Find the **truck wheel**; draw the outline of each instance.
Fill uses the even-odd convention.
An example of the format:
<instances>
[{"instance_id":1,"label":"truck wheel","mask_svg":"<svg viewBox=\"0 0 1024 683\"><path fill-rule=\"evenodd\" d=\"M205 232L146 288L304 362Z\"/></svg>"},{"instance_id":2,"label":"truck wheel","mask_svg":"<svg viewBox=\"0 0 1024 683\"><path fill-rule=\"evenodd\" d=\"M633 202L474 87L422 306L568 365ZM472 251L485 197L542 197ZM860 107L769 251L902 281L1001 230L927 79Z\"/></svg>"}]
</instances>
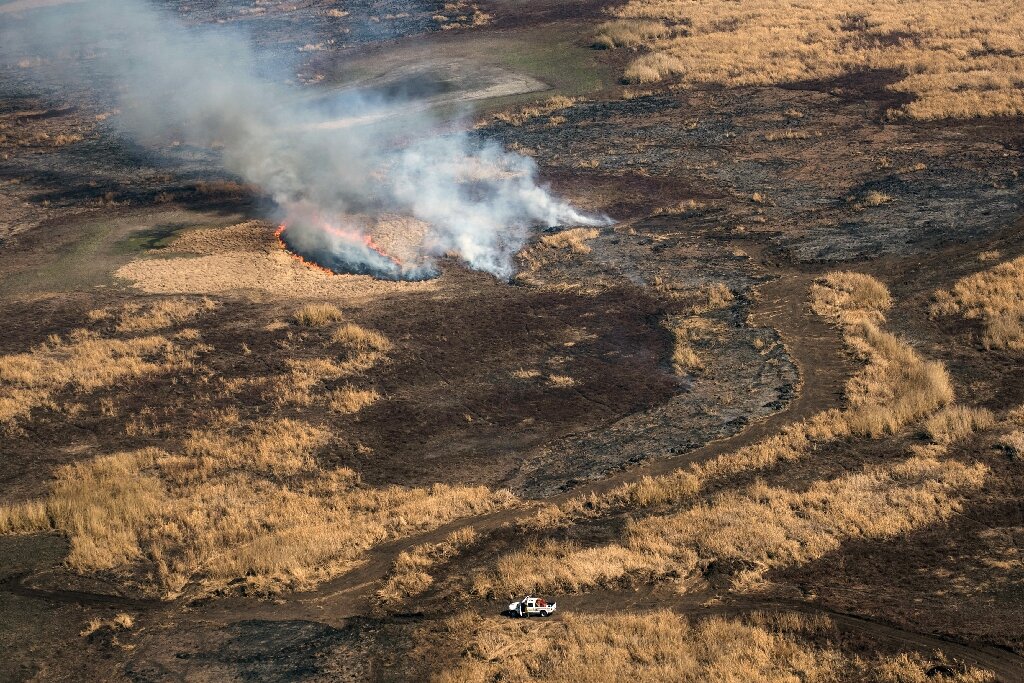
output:
<instances>
[{"instance_id":1,"label":"truck wheel","mask_svg":"<svg viewBox=\"0 0 1024 683\"><path fill-rule=\"evenodd\" d=\"M552 614L551 613L550 611L544 611L546 612L541 612L541 615L544 617L548 617Z\"/></svg>"}]
</instances>

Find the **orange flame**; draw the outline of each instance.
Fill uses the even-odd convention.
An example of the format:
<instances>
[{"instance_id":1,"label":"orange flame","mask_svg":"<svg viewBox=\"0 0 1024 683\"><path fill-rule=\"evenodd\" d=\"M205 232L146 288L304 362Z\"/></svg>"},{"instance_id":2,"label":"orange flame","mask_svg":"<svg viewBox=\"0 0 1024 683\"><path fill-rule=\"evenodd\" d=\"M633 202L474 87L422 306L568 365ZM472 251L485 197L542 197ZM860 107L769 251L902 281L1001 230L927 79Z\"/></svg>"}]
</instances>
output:
<instances>
[{"instance_id":1,"label":"orange flame","mask_svg":"<svg viewBox=\"0 0 1024 683\"><path fill-rule=\"evenodd\" d=\"M331 235L350 242L361 242L367 247L401 268L403 265L401 260L387 253L373 240L372 236L360 233L353 230L345 230L332 225L320 217L316 217L315 221L318 228ZM275 231L274 235L279 247L295 259L304 265L332 276L339 274L330 269L304 257L300 254L294 252L289 249L282 236L287 229L287 222L282 222Z\"/></svg>"}]
</instances>

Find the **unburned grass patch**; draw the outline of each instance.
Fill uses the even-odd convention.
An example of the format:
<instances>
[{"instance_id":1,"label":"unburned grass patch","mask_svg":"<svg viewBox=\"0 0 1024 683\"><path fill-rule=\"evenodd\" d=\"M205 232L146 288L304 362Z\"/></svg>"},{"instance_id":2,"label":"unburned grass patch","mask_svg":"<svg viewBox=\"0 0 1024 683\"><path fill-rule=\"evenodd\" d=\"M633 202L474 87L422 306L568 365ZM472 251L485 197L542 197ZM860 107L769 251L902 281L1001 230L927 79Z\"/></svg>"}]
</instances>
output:
<instances>
[{"instance_id":1,"label":"unburned grass patch","mask_svg":"<svg viewBox=\"0 0 1024 683\"><path fill-rule=\"evenodd\" d=\"M371 405L380 399L380 394L374 389L360 389L349 386L345 386L330 392L328 396L328 404L331 410L344 414L355 413Z\"/></svg>"},{"instance_id":2,"label":"unburned grass patch","mask_svg":"<svg viewBox=\"0 0 1024 683\"><path fill-rule=\"evenodd\" d=\"M0 356L0 424L13 423L16 419L28 417L34 408L60 409L55 400L58 393L65 390L82 393L112 386L120 382L145 376L178 372L192 367L197 353L209 349L200 343L183 343L157 334L123 339L104 337L84 329L78 329L64 337L53 336L30 352Z\"/></svg>"},{"instance_id":3,"label":"unburned grass patch","mask_svg":"<svg viewBox=\"0 0 1024 683\"><path fill-rule=\"evenodd\" d=\"M333 330L331 334L331 341L348 349L363 352L387 352L391 347L391 342L382 333L362 327L353 323L344 323Z\"/></svg>"},{"instance_id":4,"label":"unburned grass patch","mask_svg":"<svg viewBox=\"0 0 1024 683\"><path fill-rule=\"evenodd\" d=\"M957 281L950 290L938 290L934 296L934 302L930 310L932 317L960 315L969 320L979 320L983 328L981 343L986 349L1005 348L1017 351L1024 350L1024 257L1018 257Z\"/></svg>"},{"instance_id":5,"label":"unburned grass patch","mask_svg":"<svg viewBox=\"0 0 1024 683\"><path fill-rule=\"evenodd\" d=\"M438 564L448 561L477 539L477 533L473 528L468 527L451 532L442 542L423 544L399 554L383 584L376 592L377 601L385 608L392 607L411 597L421 594L433 584L434 580L429 571Z\"/></svg>"},{"instance_id":6,"label":"unburned grass patch","mask_svg":"<svg viewBox=\"0 0 1024 683\"><path fill-rule=\"evenodd\" d=\"M571 107L580 100L575 98L557 95L541 103L521 108L512 112L502 112L494 115L494 119L516 127L531 119L550 114Z\"/></svg>"},{"instance_id":7,"label":"unburned grass patch","mask_svg":"<svg viewBox=\"0 0 1024 683\"><path fill-rule=\"evenodd\" d=\"M840 634L828 618L789 613L752 612L744 617L689 619L665 609L627 614L569 614L557 621L528 622L462 613L445 620L440 627L420 628L421 652L442 652L435 661L451 662L451 667L433 674L432 683L481 683L495 681L674 681L680 683L759 681L806 681L869 680L887 683L924 681L931 662L913 652L869 659L839 648ZM981 683L995 680L988 672L965 667L946 679L955 683ZM937 660L946 661L940 652Z\"/></svg>"},{"instance_id":8,"label":"unburned grass patch","mask_svg":"<svg viewBox=\"0 0 1024 683\"><path fill-rule=\"evenodd\" d=\"M216 302L208 298L191 299L182 297L172 297L137 303L129 303L115 309L96 309L88 313L89 319L94 322L111 319L115 320L115 331L120 334L126 334L155 331L173 327L191 319L202 313L214 310L217 306Z\"/></svg>"},{"instance_id":9,"label":"unburned grass patch","mask_svg":"<svg viewBox=\"0 0 1024 683\"><path fill-rule=\"evenodd\" d=\"M961 511L961 495L984 485L988 470L983 464L969 465L917 456L890 465L870 468L831 480L817 482L802 492L757 483L741 491L728 491L679 512L654 515L627 525L621 542L590 548L545 544L506 554L495 565L491 574L477 574L473 580L474 590L482 593L573 591L616 583L628 575L663 576L688 576L716 563L736 563L744 569L733 577L739 584L754 584L767 569L803 564L838 548L846 538L891 539Z\"/></svg>"},{"instance_id":10,"label":"unburned grass patch","mask_svg":"<svg viewBox=\"0 0 1024 683\"><path fill-rule=\"evenodd\" d=\"M844 330L846 343L863 357L866 366L846 383L847 407L822 411L748 447L657 477L644 477L599 496L578 497L524 524L528 527L562 526L580 517L596 517L613 510L633 511L671 506L685 509L629 524L623 542L595 548L547 547L538 552L514 552L499 560L490 573L476 573L471 580L477 591L500 591L507 585L518 591L568 589L613 583L628 575L686 574L721 558L746 563L750 570L745 580L756 581L765 568L806 561L838 546L842 539L856 537L888 537L944 517L958 508L956 492L979 486L985 475L984 467L941 462L925 454L893 466L814 484L809 491L797 492L757 484L742 492L728 492L709 502L698 495L711 483L805 457L817 447L841 438L886 436L943 408L953 400L952 385L943 365L922 358L912 347L880 328L892 300L884 284L857 273L833 273L816 283L812 292L812 308ZM951 438L964 432L963 422L976 429L986 424L985 413L953 408L931 423L937 438Z\"/></svg>"},{"instance_id":11,"label":"unburned grass patch","mask_svg":"<svg viewBox=\"0 0 1024 683\"><path fill-rule=\"evenodd\" d=\"M294 315L295 321L300 325L308 327L322 327L333 322L337 322L343 318L343 314L339 308L333 304L325 303L311 303L303 306L296 311Z\"/></svg>"},{"instance_id":12,"label":"unburned grass patch","mask_svg":"<svg viewBox=\"0 0 1024 683\"><path fill-rule=\"evenodd\" d=\"M599 236L599 230L592 228L573 228L548 235L543 236L540 241L544 246L556 249L567 249L574 254L587 254L591 252L591 247L585 243Z\"/></svg>"},{"instance_id":13,"label":"unburned grass patch","mask_svg":"<svg viewBox=\"0 0 1024 683\"><path fill-rule=\"evenodd\" d=\"M347 468L321 469L313 457L331 436L326 430L298 421L272 421L235 429L217 428L191 434L181 449L167 450L152 448L103 456L57 469L48 495L37 501L0 508L1 533L56 530L67 535L71 546L66 565L78 572L105 572L125 583L168 599L184 592L206 595L236 580L259 592L308 587L350 569L367 549L386 540L433 528L459 517L490 512L516 501L509 491L439 484L424 488L364 487L355 473Z\"/></svg>"},{"instance_id":14,"label":"unburned grass patch","mask_svg":"<svg viewBox=\"0 0 1024 683\"><path fill-rule=\"evenodd\" d=\"M890 114L920 119L963 118L1021 114L1024 110L1024 84L1018 76L1024 66L1024 54L1018 49L1024 22L1015 0L966 0L954 3L937 0L895 0L867 5L855 0L828 2L817 0L796 4L782 0L683 2L676 0L631 0L614 12L619 21L602 28L594 44L599 47L625 46L642 49L625 70L626 81L645 84L675 77L686 83L750 86L833 79L852 72L885 71L901 75L890 89L911 95L913 100Z\"/></svg>"}]
</instances>

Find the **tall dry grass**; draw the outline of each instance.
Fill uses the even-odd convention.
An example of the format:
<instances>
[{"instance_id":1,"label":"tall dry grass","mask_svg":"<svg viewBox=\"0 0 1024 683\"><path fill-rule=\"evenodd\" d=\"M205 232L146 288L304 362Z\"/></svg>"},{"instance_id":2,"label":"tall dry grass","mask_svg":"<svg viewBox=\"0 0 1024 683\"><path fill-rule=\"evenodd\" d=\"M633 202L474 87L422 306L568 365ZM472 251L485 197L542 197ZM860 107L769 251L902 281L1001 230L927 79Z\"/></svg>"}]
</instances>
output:
<instances>
[{"instance_id":1,"label":"tall dry grass","mask_svg":"<svg viewBox=\"0 0 1024 683\"><path fill-rule=\"evenodd\" d=\"M343 317L342 311L335 305L327 303L311 303L303 306L294 312L294 319L299 325L311 327L322 327L330 323L340 321Z\"/></svg>"},{"instance_id":2,"label":"tall dry grass","mask_svg":"<svg viewBox=\"0 0 1024 683\"><path fill-rule=\"evenodd\" d=\"M696 317L674 317L666 321L666 326L673 337L673 348L671 360L674 372L682 377L699 371L704 367L704 363L695 349L693 345L707 341L715 329L715 324L707 319Z\"/></svg>"},{"instance_id":3,"label":"tall dry grass","mask_svg":"<svg viewBox=\"0 0 1024 683\"><path fill-rule=\"evenodd\" d=\"M756 612L743 619L712 617L693 621L667 610L628 614L566 615L562 620L525 623L515 620L480 617L466 613L447 619L444 625L446 644L424 644L424 651L450 650L462 656L441 656L439 661L452 662L451 668L433 675L433 683L473 683L543 681L570 681L584 683L604 683L610 681L672 681L678 683L733 683L759 681L778 683L798 681L870 680L885 683L923 682L929 661L917 655L902 653L870 660L841 651L833 643L836 633L829 619L788 613L772 614ZM970 668L947 679L956 683L981 683L995 680L990 673Z\"/></svg>"},{"instance_id":4,"label":"tall dry grass","mask_svg":"<svg viewBox=\"0 0 1024 683\"><path fill-rule=\"evenodd\" d=\"M354 413L379 399L379 393L372 389L358 389L351 386L345 386L328 390L325 384L366 372L385 360L392 345L386 336L376 331L367 329L353 323L344 323L332 330L330 337L331 343L340 348L340 355L308 358L290 358L285 361L288 371L282 374L259 380L266 385L275 404L305 407L324 401L332 411L343 413ZM312 313L305 313L326 324L334 313Z\"/></svg>"},{"instance_id":5,"label":"tall dry grass","mask_svg":"<svg viewBox=\"0 0 1024 683\"><path fill-rule=\"evenodd\" d=\"M656 515L630 526L622 542L590 549L555 545L528 549L502 558L490 573L477 573L472 579L476 591L485 593L511 586L516 590L579 589L618 580L627 575L693 571L698 563L730 558L752 563L754 580L767 566L805 561L835 547L844 537L885 537L919 525L924 519L939 520L957 507L953 490L977 486L985 470L918 457L889 470L873 470L831 482L819 482L808 493L795 493L758 485L742 493L732 493L684 512ZM884 285L868 276L855 273L831 273L813 284L811 307L843 329L846 343L863 357L867 364L846 384L847 407L820 412L758 443L672 473L625 484L602 496L575 498L556 510L542 510L533 526L563 525L575 517L600 515L612 509L633 510L692 502L709 482L804 457L817 445L852 436L878 437L895 432L951 403L953 388L943 365L922 358L912 347L880 328L893 301ZM966 419L972 428L986 424L983 411L949 410L930 423L937 438L953 438ZM916 477L919 484L907 486Z\"/></svg>"},{"instance_id":6,"label":"tall dry grass","mask_svg":"<svg viewBox=\"0 0 1024 683\"><path fill-rule=\"evenodd\" d=\"M982 343L986 349L997 348L1006 348L1017 351L1024 350L1024 261L1024 257L1018 257L957 281L951 290L940 290L935 293L931 312L932 316L962 315L965 319L980 320L983 326Z\"/></svg>"},{"instance_id":7,"label":"tall dry grass","mask_svg":"<svg viewBox=\"0 0 1024 683\"><path fill-rule=\"evenodd\" d=\"M992 412L986 409L954 405L948 406L925 420L923 427L925 434L934 442L941 445L948 445L963 440L975 432L987 429L995 425L996 421Z\"/></svg>"},{"instance_id":8,"label":"tall dry grass","mask_svg":"<svg viewBox=\"0 0 1024 683\"><path fill-rule=\"evenodd\" d=\"M753 583L768 569L806 563L838 548L844 540L852 538L892 538L951 516L961 509L960 495L983 486L988 470L983 464L967 466L957 462L917 456L886 466L870 468L828 481L819 481L804 491L794 491L757 483L742 491L727 491L712 500L675 513L653 516L628 524L621 542L582 550L571 545L550 543L535 545L500 558L490 575L475 575L473 589L481 593L573 591L614 583L629 575L690 575L715 562L740 562L746 569L735 577L737 584Z\"/></svg>"},{"instance_id":9,"label":"tall dry grass","mask_svg":"<svg viewBox=\"0 0 1024 683\"><path fill-rule=\"evenodd\" d=\"M626 80L642 84L676 76L688 83L710 83L731 86L761 85L833 78L847 73L872 69L893 71L899 76L892 89L914 95L916 99L897 113L920 119L1024 114L1024 53L1020 49L1020 36L1024 30L1024 18L1016 0L887 0L870 4L853 0L791 2L787 0L699 0L631 0L614 12L618 19L613 26L602 26L595 41L601 46L642 46L645 50L625 69Z\"/></svg>"},{"instance_id":10,"label":"tall dry grass","mask_svg":"<svg viewBox=\"0 0 1024 683\"><path fill-rule=\"evenodd\" d=\"M514 126L518 126L533 118L548 115L560 110L568 108L574 105L579 99L558 95L538 104L521 108L512 112L500 112L493 117L497 120Z\"/></svg>"},{"instance_id":11,"label":"tall dry grass","mask_svg":"<svg viewBox=\"0 0 1024 683\"><path fill-rule=\"evenodd\" d=\"M66 562L71 569L82 572L109 571L148 592L168 599L186 590L200 594L214 591L237 579L260 591L308 587L350 569L367 549L384 541L438 526L458 517L485 513L515 502L509 491L439 484L426 488L364 487L355 473L345 468L320 469L314 455L329 440L330 433L305 423L287 420L234 429L217 428L190 434L180 451L149 449L103 456L57 469L49 495L38 501L0 507L0 533L27 533L54 529L67 535L71 546Z\"/></svg>"},{"instance_id":12,"label":"tall dry grass","mask_svg":"<svg viewBox=\"0 0 1024 683\"><path fill-rule=\"evenodd\" d=\"M451 532L442 542L423 544L399 554L383 584L375 593L380 604L387 609L426 591L435 581L429 571L436 565L454 557L467 546L476 540L478 534L471 526Z\"/></svg>"},{"instance_id":13,"label":"tall dry grass","mask_svg":"<svg viewBox=\"0 0 1024 683\"><path fill-rule=\"evenodd\" d=\"M43 407L57 409L56 396L61 391L90 392L143 376L179 372L192 366L197 353L208 348L198 343L180 344L174 339L159 335L151 335L125 339L107 338L81 328L64 337L53 336L47 341L29 352L0 356L0 424L11 423L17 419L28 417L33 409Z\"/></svg>"}]
</instances>

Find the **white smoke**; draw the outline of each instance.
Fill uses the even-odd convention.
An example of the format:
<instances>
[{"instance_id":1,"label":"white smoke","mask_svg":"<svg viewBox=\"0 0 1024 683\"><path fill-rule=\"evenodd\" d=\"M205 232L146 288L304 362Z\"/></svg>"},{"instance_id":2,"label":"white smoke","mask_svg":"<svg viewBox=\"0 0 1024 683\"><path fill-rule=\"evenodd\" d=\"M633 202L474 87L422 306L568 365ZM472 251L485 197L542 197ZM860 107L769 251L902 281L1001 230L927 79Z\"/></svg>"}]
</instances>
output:
<instances>
[{"instance_id":1,"label":"white smoke","mask_svg":"<svg viewBox=\"0 0 1024 683\"><path fill-rule=\"evenodd\" d=\"M174 17L139 0L92 0L60 11L36 11L8 24L0 36L8 58L22 52L57 66L46 74L48 87L73 91L86 82L94 92L109 93L123 112L118 121L124 132L141 142L164 139L171 134L190 145L219 145L225 169L266 191L286 214L294 207L303 207L298 215L284 215L293 238L329 248L337 263L357 272L381 270L383 260L362 241L300 233L318 230L306 219L311 212L332 222L354 213L390 212L412 215L431 226L418 249L428 260L415 266L416 277L433 268L428 258L454 252L473 267L505 278L513 273L512 256L524 243L532 226L605 224L606 219L582 214L538 184L536 166L531 160L465 133L438 134L439 126L425 108L359 91L344 91L328 99L312 100L309 92L288 83L285 73L267 74L246 36L218 27L186 27ZM344 118L350 125L324 125ZM359 228L341 223L342 232Z\"/></svg>"}]
</instances>

